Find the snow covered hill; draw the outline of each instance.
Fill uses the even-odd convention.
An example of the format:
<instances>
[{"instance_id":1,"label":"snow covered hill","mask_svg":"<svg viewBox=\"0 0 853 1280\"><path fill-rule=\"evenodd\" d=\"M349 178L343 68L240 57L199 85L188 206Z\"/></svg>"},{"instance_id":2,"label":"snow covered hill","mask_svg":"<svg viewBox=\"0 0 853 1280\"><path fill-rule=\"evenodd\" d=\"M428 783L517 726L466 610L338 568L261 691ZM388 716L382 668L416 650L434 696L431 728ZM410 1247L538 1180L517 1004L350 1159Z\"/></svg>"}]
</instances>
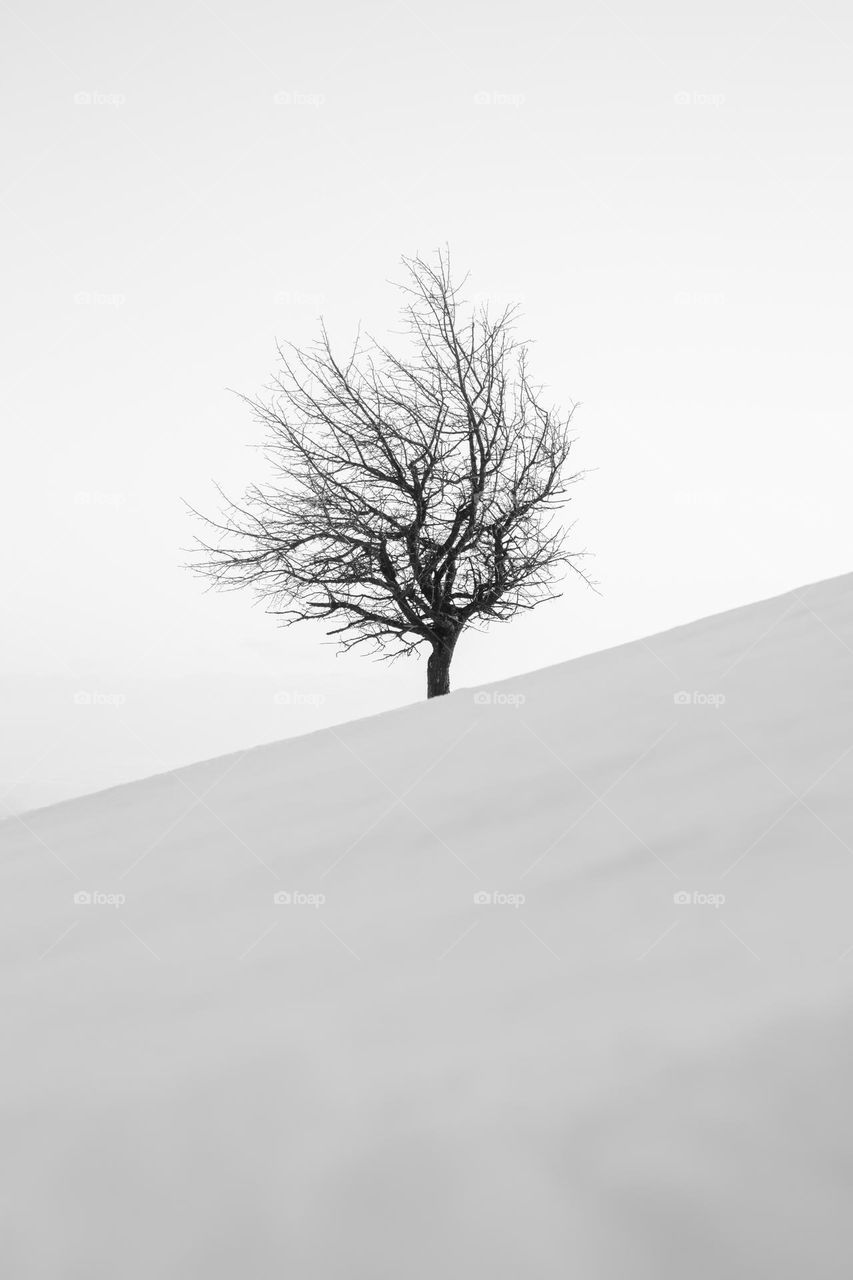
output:
<instances>
[{"instance_id":1,"label":"snow covered hill","mask_svg":"<svg viewBox=\"0 0 853 1280\"><path fill-rule=\"evenodd\" d=\"M671 1280L849 1277L853 1263L849 1204L853 1149L853 574L546 670L74 800L2 823L2 1159L3 1274L13 1280L278 1280L434 1280L438 1277Z\"/></svg>"}]
</instances>

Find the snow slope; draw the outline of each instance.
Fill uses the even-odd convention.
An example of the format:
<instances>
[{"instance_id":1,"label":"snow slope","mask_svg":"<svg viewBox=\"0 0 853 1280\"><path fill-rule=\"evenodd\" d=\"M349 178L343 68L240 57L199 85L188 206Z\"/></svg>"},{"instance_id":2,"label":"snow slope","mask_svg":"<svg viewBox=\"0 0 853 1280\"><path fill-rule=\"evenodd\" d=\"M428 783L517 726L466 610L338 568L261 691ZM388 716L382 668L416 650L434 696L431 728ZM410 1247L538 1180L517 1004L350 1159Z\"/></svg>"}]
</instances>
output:
<instances>
[{"instance_id":1,"label":"snow slope","mask_svg":"<svg viewBox=\"0 0 853 1280\"><path fill-rule=\"evenodd\" d=\"M579 1277L583 1280L849 1277L853 1261L848 1197L853 1176L853 574L505 683L432 702L152 778L8 820L1 826L3 923L0 968L5 1037L0 1092L4 1277L38 1280L211 1280ZM75 893L126 900L74 903Z\"/></svg>"}]
</instances>

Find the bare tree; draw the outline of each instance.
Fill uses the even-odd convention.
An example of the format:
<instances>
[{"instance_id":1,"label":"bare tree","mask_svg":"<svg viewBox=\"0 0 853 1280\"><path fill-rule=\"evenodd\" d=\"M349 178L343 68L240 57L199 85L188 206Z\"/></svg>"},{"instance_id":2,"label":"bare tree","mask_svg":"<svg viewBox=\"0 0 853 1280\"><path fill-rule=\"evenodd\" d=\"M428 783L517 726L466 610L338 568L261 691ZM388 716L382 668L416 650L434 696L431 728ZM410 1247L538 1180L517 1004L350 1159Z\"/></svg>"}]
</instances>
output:
<instances>
[{"instance_id":1,"label":"bare tree","mask_svg":"<svg viewBox=\"0 0 853 1280\"><path fill-rule=\"evenodd\" d=\"M566 550L567 530L556 517L568 488L582 473L566 475L572 413L547 408L528 371L527 345L514 337L515 307L492 319L486 306L467 308L451 278L449 252L440 252L434 263L406 258L403 315L412 350L405 358L360 335L346 360L337 359L325 328L310 349L280 348L281 368L266 400L244 398L268 433L266 452L273 474L268 484L251 486L239 503L226 498L218 519L202 517L210 533L197 541L195 569L219 587L252 587L284 623L321 618L344 650L363 643L390 659L428 645L427 697L448 693L453 652L463 628L509 618L559 594L551 585L557 572L567 566L588 582L577 562L585 553Z\"/></svg>"}]
</instances>

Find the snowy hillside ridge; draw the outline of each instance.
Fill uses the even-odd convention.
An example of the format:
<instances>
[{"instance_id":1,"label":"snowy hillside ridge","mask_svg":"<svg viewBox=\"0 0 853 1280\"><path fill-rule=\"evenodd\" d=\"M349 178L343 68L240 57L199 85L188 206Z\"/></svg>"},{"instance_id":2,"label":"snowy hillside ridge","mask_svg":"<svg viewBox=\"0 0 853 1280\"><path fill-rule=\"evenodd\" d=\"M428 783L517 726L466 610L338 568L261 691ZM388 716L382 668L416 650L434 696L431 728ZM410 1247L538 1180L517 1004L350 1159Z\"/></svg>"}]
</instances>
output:
<instances>
[{"instance_id":1,"label":"snowy hillside ridge","mask_svg":"<svg viewBox=\"0 0 853 1280\"><path fill-rule=\"evenodd\" d=\"M853 574L524 676L210 761L12 818L0 827L2 982L8 1034L1 1091L4 1273L17 1276L230 1277L292 1274L305 1278L479 1276L654 1280L756 1275L824 1280L849 1275L853 1253L845 1203L853 1140Z\"/></svg>"},{"instance_id":2,"label":"snowy hillside ridge","mask_svg":"<svg viewBox=\"0 0 853 1280\"><path fill-rule=\"evenodd\" d=\"M769 609L779 601L779 618L769 625L773 626L799 605L809 611L817 598L808 593L846 583L853 593L853 573L811 584L753 603L739 606L722 614L706 615L639 639L628 641L565 661L481 685L464 685L451 691L450 698L464 699L473 698L474 705L491 705L522 706L526 700L523 686L525 682L563 671L566 667L598 661L637 645L655 652L659 643L688 629L699 627L723 617L733 619L742 613ZM297 743L314 736L329 734L329 728L321 728L274 743L263 743L216 757L205 758L181 769L166 770L148 777L168 776L220 762L224 765L270 748ZM420 708L423 714L439 714L448 701L446 697L431 703L420 701L363 718L365 722L387 721L406 714L414 707ZM676 703L703 702L713 705L715 695L696 690L674 690L673 698ZM76 796L28 810L29 814L66 805L73 805L88 796ZM136 786L148 779L142 778L116 784L90 795L96 795ZM0 823L14 819L17 815L0 815ZM815 614L817 622L828 625Z\"/></svg>"}]
</instances>

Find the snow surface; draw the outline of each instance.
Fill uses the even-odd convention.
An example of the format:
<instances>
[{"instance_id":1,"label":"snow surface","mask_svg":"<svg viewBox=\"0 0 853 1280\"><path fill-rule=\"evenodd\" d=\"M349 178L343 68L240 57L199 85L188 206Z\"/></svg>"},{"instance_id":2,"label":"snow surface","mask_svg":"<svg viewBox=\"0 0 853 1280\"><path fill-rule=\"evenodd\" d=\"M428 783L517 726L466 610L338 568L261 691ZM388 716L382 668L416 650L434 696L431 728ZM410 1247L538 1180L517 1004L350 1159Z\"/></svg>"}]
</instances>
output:
<instances>
[{"instance_id":1,"label":"snow surface","mask_svg":"<svg viewBox=\"0 0 853 1280\"><path fill-rule=\"evenodd\" d=\"M853 574L489 688L490 701L471 691L191 767L14 818L2 824L2 1182L4 1278L122 1280L205 1277L383 1280L576 1276L582 1280L849 1277L853 1264L849 1198L853 1175ZM124 903L74 903L79 892L126 897ZM477 892L507 899L476 904Z\"/></svg>"}]
</instances>

